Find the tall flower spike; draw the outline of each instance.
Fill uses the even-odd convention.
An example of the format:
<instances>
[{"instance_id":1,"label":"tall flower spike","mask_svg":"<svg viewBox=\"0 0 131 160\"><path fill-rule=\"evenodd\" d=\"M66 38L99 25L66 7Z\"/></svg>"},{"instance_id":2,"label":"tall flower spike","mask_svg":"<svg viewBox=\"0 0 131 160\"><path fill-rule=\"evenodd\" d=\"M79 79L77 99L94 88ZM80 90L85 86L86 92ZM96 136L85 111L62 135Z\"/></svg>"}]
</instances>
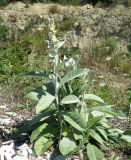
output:
<instances>
[{"instance_id":1,"label":"tall flower spike","mask_svg":"<svg viewBox=\"0 0 131 160\"><path fill-rule=\"evenodd\" d=\"M58 40L56 36L56 32L57 32L55 27L54 20L55 19L50 19L49 17L48 21L49 25L49 31L50 29L49 35L50 41L51 43L49 47L48 45L48 48L50 48L50 46L53 46L56 52L57 52L57 50L63 46L65 42L64 40ZM48 44L49 45L49 42Z\"/></svg>"},{"instance_id":2,"label":"tall flower spike","mask_svg":"<svg viewBox=\"0 0 131 160\"><path fill-rule=\"evenodd\" d=\"M57 31L55 27L54 19L50 19L49 17L48 22L49 20L49 27L50 31L54 33L55 35Z\"/></svg>"}]
</instances>

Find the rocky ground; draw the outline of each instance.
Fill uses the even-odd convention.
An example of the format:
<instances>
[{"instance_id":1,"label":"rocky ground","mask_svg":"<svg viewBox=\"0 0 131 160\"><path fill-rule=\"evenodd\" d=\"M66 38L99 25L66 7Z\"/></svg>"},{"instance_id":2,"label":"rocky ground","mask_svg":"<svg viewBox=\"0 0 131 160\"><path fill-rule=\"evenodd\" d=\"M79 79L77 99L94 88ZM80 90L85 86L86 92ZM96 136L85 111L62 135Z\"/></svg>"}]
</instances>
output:
<instances>
[{"instance_id":1,"label":"rocky ground","mask_svg":"<svg viewBox=\"0 0 131 160\"><path fill-rule=\"evenodd\" d=\"M94 43L100 43L102 39L111 37L117 40L117 50L123 52L127 52L127 45L130 41L131 33L131 6L127 7L120 5L113 7L109 7L104 9L100 8L94 8L90 5L80 6L63 6L55 4L39 4L28 5L21 2L12 3L5 7L0 9L0 15L4 20L6 25L10 28L10 32L12 32L10 36L14 35L17 39L18 34L27 30L41 30L46 25L45 20L47 20L50 16L54 18L57 23L67 20L71 21L73 17L74 25L71 31L68 31L66 37L66 46L71 47L77 47L82 49L86 49L90 47Z\"/></svg>"}]
</instances>

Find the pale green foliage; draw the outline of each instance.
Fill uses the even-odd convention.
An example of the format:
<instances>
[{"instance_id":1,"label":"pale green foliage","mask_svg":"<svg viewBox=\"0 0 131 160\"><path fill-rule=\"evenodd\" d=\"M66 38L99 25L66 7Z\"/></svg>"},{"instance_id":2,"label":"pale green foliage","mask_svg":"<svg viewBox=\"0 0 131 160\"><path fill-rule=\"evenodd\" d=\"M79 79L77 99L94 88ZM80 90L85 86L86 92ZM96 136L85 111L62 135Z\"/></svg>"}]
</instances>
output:
<instances>
[{"instance_id":1,"label":"pale green foliage","mask_svg":"<svg viewBox=\"0 0 131 160\"><path fill-rule=\"evenodd\" d=\"M87 149L87 154L89 158L89 160L104 160L104 156L103 152L96 147L97 146L92 145L89 143L88 142Z\"/></svg>"},{"instance_id":2,"label":"pale green foliage","mask_svg":"<svg viewBox=\"0 0 131 160\"><path fill-rule=\"evenodd\" d=\"M27 94L28 98L36 100L37 104L36 109L37 116L32 119L26 128L33 131L31 135L31 140L34 144L34 149L37 155L41 155L49 148L55 143L58 142L59 150L61 154L66 155L71 153L75 151L87 149L87 155L90 160L100 160L104 159L104 155L101 150L101 148L108 149L110 143L114 143L121 138L127 142L129 137L130 137L129 132L125 132L118 129L111 130L112 127L108 124L107 117L114 116L119 117L123 116L112 109L112 106L103 106L104 102L101 98L93 94L87 94L86 92L88 84L88 79L89 73L87 69L83 69L77 68L76 63L72 60L73 63L67 63L70 61L61 58L59 52L59 48L64 45L64 41L56 38L57 31L55 27L53 19L49 19L49 39L48 43L49 59L51 63L52 69L50 74L45 73L33 72L29 73L30 76L33 75L36 77L42 77L44 80L44 85L34 90ZM80 95L74 92L72 88L72 84L74 79L82 80L84 86L80 86ZM99 106L92 107L88 108L88 102L93 101ZM99 149L96 147L99 146Z\"/></svg>"},{"instance_id":3,"label":"pale green foliage","mask_svg":"<svg viewBox=\"0 0 131 160\"><path fill-rule=\"evenodd\" d=\"M72 140L68 138L64 137L60 142L59 146L60 152L64 155L66 155L73 151L75 151L73 150L77 147L75 142Z\"/></svg>"}]
</instances>

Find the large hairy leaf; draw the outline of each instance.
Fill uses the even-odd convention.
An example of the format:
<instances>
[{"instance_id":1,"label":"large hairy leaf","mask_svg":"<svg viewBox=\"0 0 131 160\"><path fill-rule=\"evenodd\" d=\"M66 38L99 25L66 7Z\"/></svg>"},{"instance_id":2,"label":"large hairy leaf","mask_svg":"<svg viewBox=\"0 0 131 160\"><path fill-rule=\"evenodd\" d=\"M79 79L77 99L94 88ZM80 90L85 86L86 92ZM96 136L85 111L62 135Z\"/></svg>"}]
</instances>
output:
<instances>
[{"instance_id":1,"label":"large hairy leaf","mask_svg":"<svg viewBox=\"0 0 131 160\"><path fill-rule=\"evenodd\" d=\"M121 138L128 143L131 143L131 129L128 129L124 131L122 137Z\"/></svg>"},{"instance_id":2,"label":"large hairy leaf","mask_svg":"<svg viewBox=\"0 0 131 160\"><path fill-rule=\"evenodd\" d=\"M52 139L50 139L46 138L42 136L37 140L36 141L34 145L34 149L37 156L42 156L40 155L44 154L45 151L46 153L47 149L49 149L52 145L54 143Z\"/></svg>"},{"instance_id":3,"label":"large hairy leaf","mask_svg":"<svg viewBox=\"0 0 131 160\"><path fill-rule=\"evenodd\" d=\"M66 121L73 126L73 127L82 132L86 130L86 122L83 118L79 113L74 111L75 112L69 112L68 115L64 115L64 117L65 121Z\"/></svg>"},{"instance_id":4,"label":"large hairy leaf","mask_svg":"<svg viewBox=\"0 0 131 160\"><path fill-rule=\"evenodd\" d=\"M127 142L127 143L131 143L131 135L122 135L121 139Z\"/></svg>"},{"instance_id":5,"label":"large hairy leaf","mask_svg":"<svg viewBox=\"0 0 131 160\"><path fill-rule=\"evenodd\" d=\"M107 130L109 131L107 132L112 133L123 134L124 131L120 130L122 129L116 128L111 128Z\"/></svg>"},{"instance_id":6,"label":"large hairy leaf","mask_svg":"<svg viewBox=\"0 0 131 160\"><path fill-rule=\"evenodd\" d=\"M67 95L69 96L65 96L61 101L61 104L71 104L80 102L79 98L77 96L73 95Z\"/></svg>"},{"instance_id":7,"label":"large hairy leaf","mask_svg":"<svg viewBox=\"0 0 131 160\"><path fill-rule=\"evenodd\" d=\"M39 93L33 91L29 92L27 95L26 93L26 98L38 101L40 99L38 97Z\"/></svg>"},{"instance_id":8,"label":"large hairy leaf","mask_svg":"<svg viewBox=\"0 0 131 160\"><path fill-rule=\"evenodd\" d=\"M98 106L93 108L93 110L104 113L105 114L108 116L108 115L115 116L117 114L113 112L112 105L108 105L110 106Z\"/></svg>"},{"instance_id":9,"label":"large hairy leaf","mask_svg":"<svg viewBox=\"0 0 131 160\"><path fill-rule=\"evenodd\" d=\"M37 139L38 139L41 134L42 131L46 128L48 124L46 123L43 124L37 128L37 129L32 132L30 140L31 140L31 143Z\"/></svg>"},{"instance_id":10,"label":"large hairy leaf","mask_svg":"<svg viewBox=\"0 0 131 160\"><path fill-rule=\"evenodd\" d=\"M85 120L83 116L82 118L82 116L79 112L73 111L75 112L70 112L68 113L69 117L73 119L76 123L80 125L81 128L86 129L87 129L87 125Z\"/></svg>"},{"instance_id":11,"label":"large hairy leaf","mask_svg":"<svg viewBox=\"0 0 131 160\"><path fill-rule=\"evenodd\" d=\"M60 85L62 85L71 80L77 77L84 75L86 73L85 69L77 69L79 68L69 71L62 79L61 78Z\"/></svg>"},{"instance_id":12,"label":"large hairy leaf","mask_svg":"<svg viewBox=\"0 0 131 160\"><path fill-rule=\"evenodd\" d=\"M40 137L41 136L45 136L43 137L49 138L53 137L57 135L59 131L58 128L58 126L54 124L53 123L48 125L49 124L45 123L43 124L36 129L32 132L31 136L30 140L31 138L31 143Z\"/></svg>"},{"instance_id":13,"label":"large hairy leaf","mask_svg":"<svg viewBox=\"0 0 131 160\"><path fill-rule=\"evenodd\" d=\"M36 109L36 113L39 113L47 108L51 105L55 98L54 96L46 92L44 93L46 94L42 95L42 96L38 103L37 102Z\"/></svg>"},{"instance_id":14,"label":"large hairy leaf","mask_svg":"<svg viewBox=\"0 0 131 160\"><path fill-rule=\"evenodd\" d=\"M106 116L104 117L109 118L114 117L114 115L109 114L95 110L94 110L90 113L95 117L102 116Z\"/></svg>"},{"instance_id":15,"label":"large hairy leaf","mask_svg":"<svg viewBox=\"0 0 131 160\"><path fill-rule=\"evenodd\" d=\"M99 97L93 94L84 94L84 99L87 100L92 100L97 101L103 103L105 102Z\"/></svg>"},{"instance_id":16,"label":"large hairy leaf","mask_svg":"<svg viewBox=\"0 0 131 160\"><path fill-rule=\"evenodd\" d=\"M68 116L64 115L64 120L66 121L71 125L78 130L82 132L85 131L85 130L78 125L75 121Z\"/></svg>"},{"instance_id":17,"label":"large hairy leaf","mask_svg":"<svg viewBox=\"0 0 131 160\"><path fill-rule=\"evenodd\" d=\"M76 143L72 140L67 137L62 137L64 138L61 140L59 145L59 149L62 154L62 155L66 155L75 150L76 146Z\"/></svg>"},{"instance_id":18,"label":"large hairy leaf","mask_svg":"<svg viewBox=\"0 0 131 160\"><path fill-rule=\"evenodd\" d=\"M107 129L111 128L111 126L110 126L108 121L107 118L105 118L105 117L101 119L100 124L101 126Z\"/></svg>"},{"instance_id":19,"label":"large hairy leaf","mask_svg":"<svg viewBox=\"0 0 131 160\"><path fill-rule=\"evenodd\" d=\"M88 143L87 148L87 155L89 159L90 160L104 160L105 159L104 156L103 152L95 146L90 144L91 143Z\"/></svg>"},{"instance_id":20,"label":"large hairy leaf","mask_svg":"<svg viewBox=\"0 0 131 160\"><path fill-rule=\"evenodd\" d=\"M96 127L98 131L105 139L106 140L108 140L107 133L106 132L102 127L98 126L99 127Z\"/></svg>"},{"instance_id":21,"label":"large hairy leaf","mask_svg":"<svg viewBox=\"0 0 131 160\"><path fill-rule=\"evenodd\" d=\"M105 114L115 116L121 119L125 119L125 117L124 113L117 111L112 108L113 105L108 105L110 106L102 106L94 107L93 110L94 110L105 113Z\"/></svg>"},{"instance_id":22,"label":"large hairy leaf","mask_svg":"<svg viewBox=\"0 0 131 160\"><path fill-rule=\"evenodd\" d=\"M98 142L103 145L104 144L104 140L102 139L100 135L93 130L90 130L89 135L90 133L90 136L96 140Z\"/></svg>"}]
</instances>

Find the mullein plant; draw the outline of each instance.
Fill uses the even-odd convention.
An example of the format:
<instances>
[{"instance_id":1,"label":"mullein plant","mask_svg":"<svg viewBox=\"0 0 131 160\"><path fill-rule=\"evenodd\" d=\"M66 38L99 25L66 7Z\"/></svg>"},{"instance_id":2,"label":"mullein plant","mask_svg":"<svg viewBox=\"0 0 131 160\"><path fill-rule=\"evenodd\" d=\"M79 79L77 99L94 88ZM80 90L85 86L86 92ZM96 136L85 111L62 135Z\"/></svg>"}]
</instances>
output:
<instances>
[{"instance_id":1,"label":"mullein plant","mask_svg":"<svg viewBox=\"0 0 131 160\"><path fill-rule=\"evenodd\" d=\"M34 150L37 156L44 154L51 146L55 146L64 157L75 152L82 151L87 151L87 158L90 160L101 160L105 159L103 150L104 151L108 149L112 143L117 143L121 139L128 141L129 138L131 143L131 137L129 136L128 132L124 135L125 132L119 129L112 128L108 123L108 118L114 116L120 118L122 118L121 114L112 109L112 106L104 106L104 101L99 97L93 94L87 94L86 91L89 86L89 71L86 69L82 69L77 67L77 62L72 58L68 58L64 55L63 59L58 50L64 45L65 41L57 38L56 35L57 31L53 19L49 19L48 23L49 25L49 39L47 42L48 44L49 60L51 63L51 70L49 74L42 72L31 72L27 75L30 75L43 78L44 82L43 86L35 89L27 94L26 97L33 100L37 101L36 110L36 116L28 123L26 127L26 131L31 131L30 140L34 147ZM79 90L73 90L73 82L81 82L82 86L79 85ZM96 104L99 106L89 106L91 100Z\"/></svg>"}]
</instances>

